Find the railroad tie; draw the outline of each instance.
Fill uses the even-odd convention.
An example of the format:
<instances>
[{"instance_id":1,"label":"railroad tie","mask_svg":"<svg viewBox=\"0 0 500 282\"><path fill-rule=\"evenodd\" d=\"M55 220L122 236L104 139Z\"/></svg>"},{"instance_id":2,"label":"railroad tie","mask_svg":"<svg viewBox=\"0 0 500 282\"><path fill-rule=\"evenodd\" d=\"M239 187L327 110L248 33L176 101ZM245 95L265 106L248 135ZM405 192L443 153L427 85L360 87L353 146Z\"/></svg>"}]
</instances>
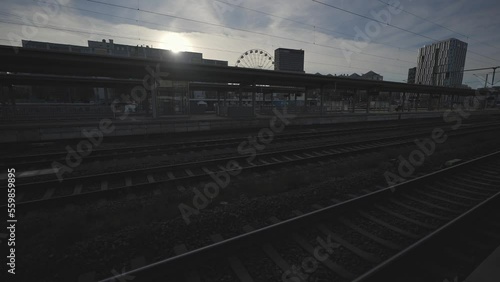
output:
<instances>
[{"instance_id":1,"label":"railroad tie","mask_svg":"<svg viewBox=\"0 0 500 282\"><path fill-rule=\"evenodd\" d=\"M357 276L347 270L342 266L337 264L337 263L332 261L328 258L323 260L319 260L322 264L335 273L340 276L346 279L353 279ZM297 244L298 244L305 250L313 257L316 257L315 248L304 238L297 232L293 232L292 237ZM303 215L302 211L296 210L291 212L297 216ZM270 220L276 223L280 220L275 217L271 217Z\"/></svg>"},{"instance_id":2,"label":"railroad tie","mask_svg":"<svg viewBox=\"0 0 500 282\"><path fill-rule=\"evenodd\" d=\"M367 219L393 231L400 234L413 239L417 239L421 237L420 236L411 232L407 231L388 223L369 214L363 211L358 211L359 214Z\"/></svg>"},{"instance_id":3,"label":"railroad tie","mask_svg":"<svg viewBox=\"0 0 500 282\"><path fill-rule=\"evenodd\" d=\"M339 222L340 222L350 228L370 239L390 249L395 250L401 250L403 247L390 241L383 239L368 231L358 226L347 219L347 218L343 217L339 217Z\"/></svg>"},{"instance_id":4,"label":"railroad tie","mask_svg":"<svg viewBox=\"0 0 500 282\"><path fill-rule=\"evenodd\" d=\"M171 179L176 179L176 178L170 170L168 173L167 171L167 176Z\"/></svg>"},{"instance_id":5,"label":"railroad tie","mask_svg":"<svg viewBox=\"0 0 500 282\"><path fill-rule=\"evenodd\" d=\"M193 269L189 269L187 273L184 273L184 277L187 282L201 282L200 276L199 275L197 271ZM176 255L181 255L188 252L187 247L183 244L182 244L174 247L174 251Z\"/></svg>"},{"instance_id":6,"label":"railroad tie","mask_svg":"<svg viewBox=\"0 0 500 282\"><path fill-rule=\"evenodd\" d=\"M436 218L441 220L448 221L452 218L450 217L448 217L439 215L426 211L420 209L406 204L397 200L393 198L392 198L388 200L395 204L405 208L408 209L412 210L421 214Z\"/></svg>"},{"instance_id":7,"label":"railroad tie","mask_svg":"<svg viewBox=\"0 0 500 282\"><path fill-rule=\"evenodd\" d=\"M448 182L452 182L448 185L455 186L461 186L461 187L473 190L477 190L487 192L496 192L498 191L498 187L500 184L492 184L484 185L479 183L473 184L462 181L451 180Z\"/></svg>"},{"instance_id":8,"label":"railroad tie","mask_svg":"<svg viewBox=\"0 0 500 282\"><path fill-rule=\"evenodd\" d=\"M438 192L455 197L468 200L479 201L483 200L484 199L473 197L465 196L458 194L450 192L445 188L444 190L443 187L441 187L437 188L432 186L425 186L429 189Z\"/></svg>"},{"instance_id":9,"label":"railroad tie","mask_svg":"<svg viewBox=\"0 0 500 282\"><path fill-rule=\"evenodd\" d=\"M195 175L192 171L191 169L185 169L186 174L191 177L194 177Z\"/></svg>"},{"instance_id":10,"label":"railroad tie","mask_svg":"<svg viewBox=\"0 0 500 282\"><path fill-rule=\"evenodd\" d=\"M321 151L322 152L315 151L311 153L315 154L317 157L321 157L327 155L325 153Z\"/></svg>"},{"instance_id":11,"label":"railroad tie","mask_svg":"<svg viewBox=\"0 0 500 282\"><path fill-rule=\"evenodd\" d=\"M148 182L150 183L154 183L155 181L154 177L152 176L154 175L148 174L147 177Z\"/></svg>"},{"instance_id":12,"label":"railroad tie","mask_svg":"<svg viewBox=\"0 0 500 282\"><path fill-rule=\"evenodd\" d=\"M487 186L482 188L491 187L495 187L495 184L489 183L488 183L481 181L471 180L470 178L466 178L458 176L454 176L456 177L453 179L449 179L449 181L459 185L464 185L475 188L478 186L476 185Z\"/></svg>"},{"instance_id":13,"label":"railroad tie","mask_svg":"<svg viewBox=\"0 0 500 282\"><path fill-rule=\"evenodd\" d=\"M491 195L491 193L484 193L472 190L465 189L450 185L445 183L439 182L435 183L440 186L442 186L448 189L450 189L460 191L469 194L471 194L486 197L492 196Z\"/></svg>"},{"instance_id":14,"label":"railroad tie","mask_svg":"<svg viewBox=\"0 0 500 282\"><path fill-rule=\"evenodd\" d=\"M430 202L420 199L416 197L404 194L400 194L404 197L410 200L435 208L452 213L456 214L460 214L462 212L457 210L446 208L448 207L443 207Z\"/></svg>"},{"instance_id":15,"label":"railroad tie","mask_svg":"<svg viewBox=\"0 0 500 282\"><path fill-rule=\"evenodd\" d=\"M495 179L500 179L500 172L498 171L491 170L487 168L482 169L478 168L471 168L469 172L472 173L477 174L475 175L479 174L480 176L487 175Z\"/></svg>"},{"instance_id":16,"label":"railroad tie","mask_svg":"<svg viewBox=\"0 0 500 282\"><path fill-rule=\"evenodd\" d=\"M284 272L286 272L292 269L290 265L283 259L271 244L268 243L264 243L261 248L272 261ZM254 231L255 229L249 225L245 225L243 228L244 231L248 233L249 232Z\"/></svg>"},{"instance_id":17,"label":"railroad tie","mask_svg":"<svg viewBox=\"0 0 500 282\"><path fill-rule=\"evenodd\" d=\"M463 203L455 201L448 198L446 198L428 193L425 192L419 189L414 189L415 192L428 197L431 198L437 199L442 201L467 208L471 206Z\"/></svg>"},{"instance_id":18,"label":"railroad tie","mask_svg":"<svg viewBox=\"0 0 500 282\"><path fill-rule=\"evenodd\" d=\"M317 224L316 227L325 234L344 247L364 259L373 263L378 263L382 260L381 259L373 254L360 249L330 230L325 224Z\"/></svg>"},{"instance_id":19,"label":"railroad tie","mask_svg":"<svg viewBox=\"0 0 500 282\"><path fill-rule=\"evenodd\" d=\"M108 182L107 180L103 180L101 183L101 190L107 190L108 188Z\"/></svg>"},{"instance_id":20,"label":"railroad tie","mask_svg":"<svg viewBox=\"0 0 500 282\"><path fill-rule=\"evenodd\" d=\"M409 217L396 212L392 211L389 209L378 204L374 204L374 208L375 207L380 210L395 217L407 222L410 222L421 227L427 228L430 229L435 229L438 227L437 226L426 223Z\"/></svg>"},{"instance_id":21,"label":"railroad tie","mask_svg":"<svg viewBox=\"0 0 500 282\"><path fill-rule=\"evenodd\" d=\"M204 166L203 165L202 170L207 174L211 174L214 172L212 171L206 167Z\"/></svg>"},{"instance_id":22,"label":"railroad tie","mask_svg":"<svg viewBox=\"0 0 500 282\"><path fill-rule=\"evenodd\" d=\"M76 184L76 185L74 189L73 195L77 195L81 193L82 189L82 185L83 184L80 183Z\"/></svg>"},{"instance_id":23,"label":"railroad tie","mask_svg":"<svg viewBox=\"0 0 500 282\"><path fill-rule=\"evenodd\" d=\"M132 181L131 177L126 177L125 182L125 184L128 188L128 186L132 186Z\"/></svg>"},{"instance_id":24,"label":"railroad tie","mask_svg":"<svg viewBox=\"0 0 500 282\"><path fill-rule=\"evenodd\" d=\"M227 259L233 271L240 280L242 282L252 282L254 281L241 261L238 257L234 256L229 256L228 259ZM214 234L210 236L210 237L213 242L216 243L220 242L224 240L222 236L219 234Z\"/></svg>"},{"instance_id":25,"label":"railroad tie","mask_svg":"<svg viewBox=\"0 0 500 282\"><path fill-rule=\"evenodd\" d=\"M51 187L47 189L43 197L42 196L42 200L46 200L51 198L55 191L55 187Z\"/></svg>"}]
</instances>

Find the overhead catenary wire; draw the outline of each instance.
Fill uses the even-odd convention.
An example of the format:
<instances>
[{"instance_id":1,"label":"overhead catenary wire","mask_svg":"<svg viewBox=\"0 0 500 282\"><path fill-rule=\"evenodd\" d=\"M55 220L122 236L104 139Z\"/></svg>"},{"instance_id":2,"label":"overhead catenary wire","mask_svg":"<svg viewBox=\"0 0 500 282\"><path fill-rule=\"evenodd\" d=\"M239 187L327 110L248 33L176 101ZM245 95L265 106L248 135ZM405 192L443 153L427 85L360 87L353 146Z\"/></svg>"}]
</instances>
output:
<instances>
[{"instance_id":1,"label":"overhead catenary wire","mask_svg":"<svg viewBox=\"0 0 500 282\"><path fill-rule=\"evenodd\" d=\"M294 42L315 46L316 46L342 51L346 50L340 47L339 47L311 42L294 38L280 36L263 32L256 31L234 27L229 26L221 24L208 22L170 14L163 13L142 9L138 10L138 9L122 5L108 3L95 0L87 0L87 1L104 5L131 10L138 11L151 14L179 19L192 22L230 29L233 30L245 32L279 39L288 40ZM390 57L382 56L369 53L361 51L355 53L363 54L367 56L371 56L391 60L398 60Z\"/></svg>"},{"instance_id":2,"label":"overhead catenary wire","mask_svg":"<svg viewBox=\"0 0 500 282\"><path fill-rule=\"evenodd\" d=\"M337 6L322 2L318 0L310 0L312 1L325 6L328 7L347 13L376 22L382 24L384 24L393 28L425 38L429 39L435 42L439 42L440 40L430 37L426 35L409 30L395 25L378 20L377 19L362 15L345 9L341 8ZM482 57L497 61L500 59L495 59L478 53L471 50L468 50L468 52L475 54Z\"/></svg>"},{"instance_id":3,"label":"overhead catenary wire","mask_svg":"<svg viewBox=\"0 0 500 282\"><path fill-rule=\"evenodd\" d=\"M446 26L430 20L424 17L422 17L414 13L408 11L402 8L400 10L404 12L420 19L431 23L449 31L450 31L463 37L465 37L470 40L472 40L470 35L466 35L452 29ZM381 0L377 0L380 2L389 6L396 7L395 5L387 2L385 2ZM493 48L500 49L499 47L494 46L487 43L476 41L477 42L488 45L489 46Z\"/></svg>"},{"instance_id":4,"label":"overhead catenary wire","mask_svg":"<svg viewBox=\"0 0 500 282\"><path fill-rule=\"evenodd\" d=\"M40 27L33 25L31 25L24 23L21 24L45 29L57 30L62 31L79 33L90 34L95 34L105 36L111 36L111 34L105 34L92 32L81 30L73 30L66 28L56 27L50 26ZM128 36L123 36L116 34L112 34L113 37L134 40L143 40L148 42L152 42L161 43L162 41L155 40L151 39L141 38L136 38ZM190 45L185 46L191 47L195 47L195 48L211 50L223 52L229 52L237 54L241 54L241 52L224 49L211 48L207 47ZM311 61L304 61L307 63L317 64L328 65L347 68L352 69L357 69L366 70L366 69L358 67L349 66L333 64L313 62ZM15 24L20 24L22 23L17 23L2 19L0 19L0 22ZM385 71L387 73L396 75L400 75L400 73L390 72ZM5 41L13 41L8 39L2 39Z\"/></svg>"},{"instance_id":5,"label":"overhead catenary wire","mask_svg":"<svg viewBox=\"0 0 500 282\"><path fill-rule=\"evenodd\" d=\"M259 33L263 35L289 40L295 41L308 44L312 44L316 46L327 48L340 49L340 48L333 46L324 45L311 43L306 41L289 38L278 37L274 35L265 33ZM375 58L379 58L397 61L399 63L403 62L414 63L412 62L384 56L372 54L364 52L360 52L359 55L364 55L369 56ZM236 53L240 54L242 52L238 52L230 50L211 48L204 47L200 46L186 45L192 47L209 50L214 50L222 52L229 52ZM255 31L250 31L248 30L229 27L225 25L221 25L217 24L218 27L222 27L226 28L239 30L247 32L251 32L255 33ZM139 8L134 8L126 7L126 8L138 11L144 12L146 11ZM357 67L345 66L333 64L328 64L334 66L340 66L353 69ZM136 40L138 39L124 36L116 36L116 37ZM109 5L109 3L88 0L91 2L99 3ZM208 24L205 22L197 20L187 19L185 20L191 20L199 23L203 23ZM152 42L158 42L162 43L164 42L153 40L146 40ZM103 33L92 32L92 34L96 34L98 35ZM306 61L314 64L319 64L318 62L314 62ZM157 13L157 14L165 16L163 13ZM239 38L232 38L238 40L244 40ZM358 61L364 61L357 58L355 59ZM138 38L139 41L145 38ZM317 52L310 52L312 53L321 54ZM401 75L401 73L399 72L396 74ZM155 13L151 11L147 11L147 12ZM175 16L173 17L179 18L183 18ZM225 2L223 1L219 1L220 3ZM168 16L172 17L172 15L165 15ZM115 34L110 35L115 37ZM208 23L209 25L214 23ZM76 32L74 31L68 31L71 32ZM360 67L356 69L361 69ZM266 14L273 15L268 13ZM326 56L326 54L322 54ZM398 66L401 67L401 65Z\"/></svg>"},{"instance_id":6,"label":"overhead catenary wire","mask_svg":"<svg viewBox=\"0 0 500 282\"><path fill-rule=\"evenodd\" d=\"M144 12L150 12L152 13L170 17L177 18L194 21L199 23L203 23L232 29L240 30L248 32L254 32L248 30L233 28L223 25L210 23L202 21L189 19L182 17L160 13L150 11L140 10L139 5L138 8L133 8L121 5L111 4L94 0L88 0L88 1L102 4L134 10L138 10ZM370 56L376 58L381 58L390 60L394 60L400 62L406 62L414 64L414 62L407 61L379 55L372 54L364 52L357 52L357 55L361 55ZM327 45L311 43L306 41L298 40L290 38L278 37L279 38L289 40L307 44L312 44L316 46L327 48L331 48L339 50L342 50L342 48ZM69 6L61 4L61 5L69 8L82 10L90 12L99 13L101 12L97 12ZM274 35L259 33L265 35L275 37ZM355 60L364 61L357 58ZM40 3L46 3L41 1L40 1ZM222 4L225 1L221 1ZM124 16L119 18L125 18ZM139 21L136 18L135 21ZM269 14L268 12L264 14ZM240 40L239 38L235 40Z\"/></svg>"}]
</instances>

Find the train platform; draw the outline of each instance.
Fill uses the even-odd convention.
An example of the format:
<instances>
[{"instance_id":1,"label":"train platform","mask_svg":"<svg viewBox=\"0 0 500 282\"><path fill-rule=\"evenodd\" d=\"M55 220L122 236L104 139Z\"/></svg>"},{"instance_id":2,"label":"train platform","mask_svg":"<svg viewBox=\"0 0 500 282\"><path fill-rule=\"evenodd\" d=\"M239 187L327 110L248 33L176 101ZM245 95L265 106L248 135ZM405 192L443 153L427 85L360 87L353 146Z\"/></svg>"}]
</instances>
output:
<instances>
[{"instance_id":1,"label":"train platform","mask_svg":"<svg viewBox=\"0 0 500 282\"><path fill-rule=\"evenodd\" d=\"M84 119L45 120L13 123L7 122L0 123L0 130L4 133L0 135L0 143L29 142L39 142L70 139L86 138L85 133L101 129L104 124L108 128L104 136L121 136L144 135L163 134L187 132L227 130L233 130L245 128L264 128L270 126L270 122L276 118L286 118L287 126L300 126L379 121L390 121L435 118L442 118L444 111L403 112L337 113L320 116L316 114L302 115L286 114L281 111L274 115L258 115L253 118L237 118L219 117L214 114L162 116L155 119L149 117L137 115L119 116L112 118L89 117ZM500 109L469 112L473 115L493 115L500 114Z\"/></svg>"},{"instance_id":2,"label":"train platform","mask_svg":"<svg viewBox=\"0 0 500 282\"><path fill-rule=\"evenodd\" d=\"M500 281L500 246L491 254L466 278L464 282L496 282Z\"/></svg>"}]
</instances>

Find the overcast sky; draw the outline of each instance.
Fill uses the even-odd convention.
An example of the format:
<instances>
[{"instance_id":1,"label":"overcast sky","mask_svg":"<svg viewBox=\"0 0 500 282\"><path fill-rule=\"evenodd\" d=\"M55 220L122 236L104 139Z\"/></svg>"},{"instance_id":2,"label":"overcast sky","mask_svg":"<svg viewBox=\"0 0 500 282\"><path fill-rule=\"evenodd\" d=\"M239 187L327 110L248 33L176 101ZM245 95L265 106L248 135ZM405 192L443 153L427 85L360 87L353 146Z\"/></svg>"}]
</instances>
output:
<instances>
[{"instance_id":1,"label":"overcast sky","mask_svg":"<svg viewBox=\"0 0 500 282\"><path fill-rule=\"evenodd\" d=\"M398 1L382 0L261 0L98 0L1 0L0 17L0 45L21 45L20 39L64 43L87 46L87 40L114 39L115 43L135 45L151 45L156 48L200 52L204 54L204 58L226 60L233 66L241 54L250 49L262 49L273 55L276 48L305 49L305 69L307 73L338 74L364 73L372 70L384 76L384 80L402 82L407 79L408 68L416 66L418 48L431 43L453 37L469 43L465 69L500 66L500 2L496 0L459 1L455 0L402 0ZM484 85L484 78L489 71L491 83L491 70L465 72L464 83L474 88ZM494 81L500 80L500 70Z\"/></svg>"}]
</instances>

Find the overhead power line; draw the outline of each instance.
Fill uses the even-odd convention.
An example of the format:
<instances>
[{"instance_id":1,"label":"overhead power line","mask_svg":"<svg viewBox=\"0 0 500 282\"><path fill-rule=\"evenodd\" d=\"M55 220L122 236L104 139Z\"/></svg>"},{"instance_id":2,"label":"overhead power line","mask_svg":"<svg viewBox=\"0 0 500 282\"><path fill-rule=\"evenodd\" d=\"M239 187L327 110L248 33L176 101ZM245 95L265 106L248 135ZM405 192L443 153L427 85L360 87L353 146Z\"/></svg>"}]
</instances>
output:
<instances>
[{"instance_id":1,"label":"overhead power line","mask_svg":"<svg viewBox=\"0 0 500 282\"><path fill-rule=\"evenodd\" d=\"M463 34L450 28L446 26L430 20L426 18L413 13L401 8L400 10L406 13L425 21L429 22L442 28L452 32L468 39L471 39L471 36ZM390 3L382 1L383 0L377 0L380 2L389 6L391 6L397 8L397 7ZM493 48L500 49L499 47L494 46L487 43L476 41L477 42L483 44L485 44Z\"/></svg>"},{"instance_id":2,"label":"overhead power line","mask_svg":"<svg viewBox=\"0 0 500 282\"><path fill-rule=\"evenodd\" d=\"M415 35L432 40L433 41L438 42L441 40L436 39L420 33L414 32L410 30L394 25L390 23L383 22L379 20L366 16L347 10L333 5L329 4L316 0L312 0L312 1L325 6L347 13L376 22L382 24L386 25L399 30ZM468 52L475 54L482 57L490 59L496 61L498 60L481 54L473 51L472 50L468 50Z\"/></svg>"}]
</instances>

